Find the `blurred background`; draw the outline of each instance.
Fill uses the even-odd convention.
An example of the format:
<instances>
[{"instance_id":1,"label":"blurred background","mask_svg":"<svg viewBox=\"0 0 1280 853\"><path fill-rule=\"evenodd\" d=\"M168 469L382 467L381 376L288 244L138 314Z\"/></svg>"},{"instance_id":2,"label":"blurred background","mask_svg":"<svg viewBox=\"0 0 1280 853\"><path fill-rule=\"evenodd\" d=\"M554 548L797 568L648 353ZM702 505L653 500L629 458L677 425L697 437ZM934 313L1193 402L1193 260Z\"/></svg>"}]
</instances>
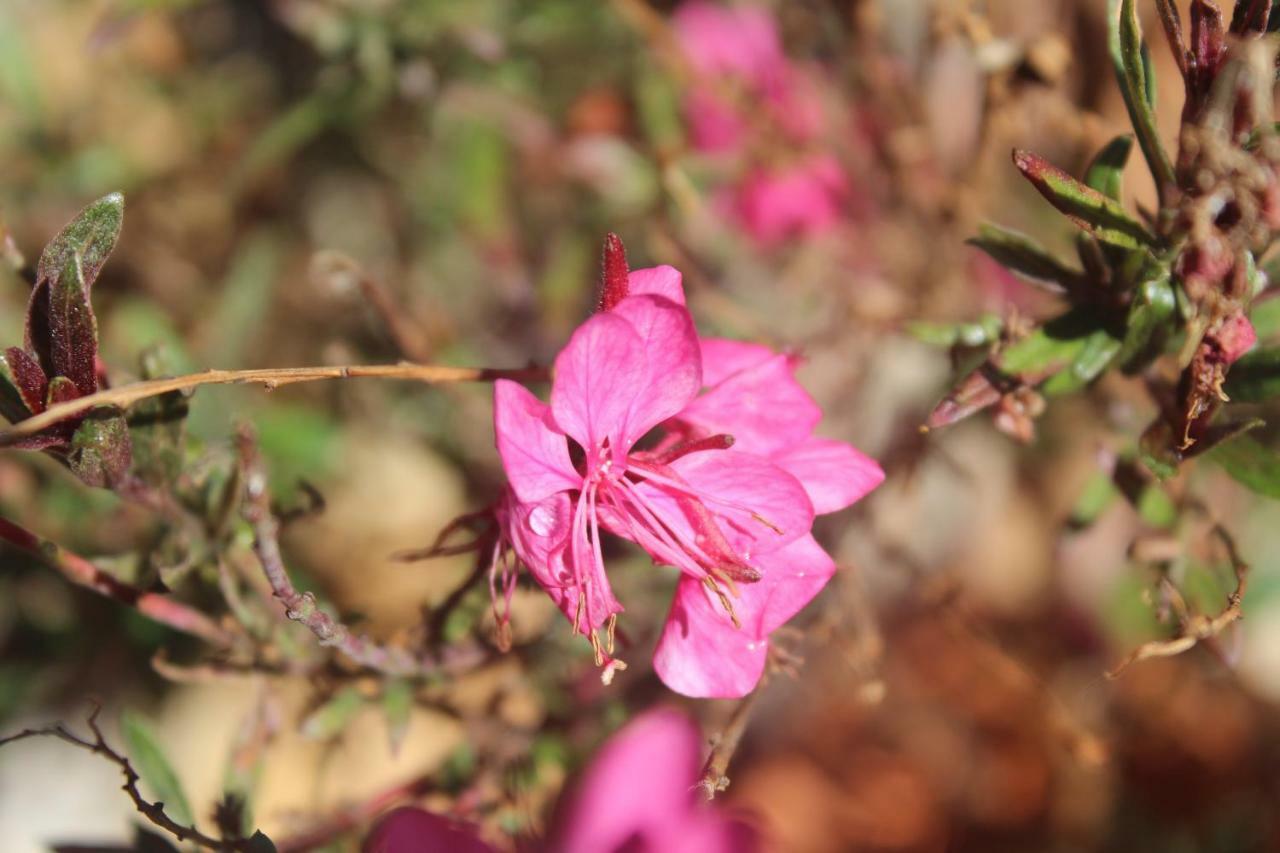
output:
<instances>
[{"instance_id":1,"label":"blurred background","mask_svg":"<svg viewBox=\"0 0 1280 853\"><path fill-rule=\"evenodd\" d=\"M140 376L143 353L162 353L168 370L414 361L491 366L546 364L593 305L603 234L621 235L634 268L666 262L680 268L700 330L802 351L801 379L826 408L821 433L852 442L885 464L887 484L851 510L820 519L816 532L843 569L783 640L801 662L766 685L734 763L725 802L756 814L779 851L1257 851L1280 849L1280 510L1206 466L1194 467L1135 508L1098 481L1099 460L1120 453L1155 412L1139 381L1109 378L1087 393L1052 402L1032 442L1018 445L980 417L925 436L917 430L954 375L948 351L912 335L912 323L969 321L985 313L1043 315L1053 302L964 243L985 219L1010 225L1066 250L1073 235L1008 162L1012 146L1033 149L1074 174L1127 123L1105 51L1105 0L756 0L748 19L724 5L611 0L0 0L0 227L29 259L86 203L116 189L127 196L124 234L94 289L103 357L116 385ZM149 719L203 826L230 779L249 776L256 824L279 842L416 777L433 780L426 804L463 811L495 838L537 833L560 786L609 729L653 703L681 704L715 733L731 704L677 702L646 664L676 578L621 546L609 557L632 644L631 669L602 689L588 651L532 586L517 592L514 650L389 723L386 712L358 697L335 709L336 686L321 679L171 666L193 658L188 642L12 551L0 550L0 728L83 718L88 697ZM391 555L427 544L453 516L488 505L503 481L491 438L489 389L355 381L283 389L207 388L192 398L187 430L202 460L230 456L236 423L255 423L281 504L324 503L285 527L285 552L297 577L378 638L403 639L471 573L468 556L404 565ZM1243 621L1213 644L1104 677L1137 644L1159 636L1153 571L1133 556L1144 542L1201 542L1177 509L1191 492L1229 523L1253 572ZM24 853L62 844L128 844L135 816L112 766L54 741L29 741L0 749L0 847ZM42 455L0 453L0 513L125 576L156 557L157 520L144 509L83 485ZM1223 556L1187 543L1181 586L1207 613L1220 610L1232 580ZM1152 41L1165 139L1176 135L1181 86L1148 4L1141 4ZM6 266L0 273L0 342L18 344L29 285ZM457 633L485 624L489 597L479 588L453 614ZM1151 181L1135 157L1125 178L1130 202L1151 205ZM359 820L328 849L355 849Z\"/></svg>"}]
</instances>

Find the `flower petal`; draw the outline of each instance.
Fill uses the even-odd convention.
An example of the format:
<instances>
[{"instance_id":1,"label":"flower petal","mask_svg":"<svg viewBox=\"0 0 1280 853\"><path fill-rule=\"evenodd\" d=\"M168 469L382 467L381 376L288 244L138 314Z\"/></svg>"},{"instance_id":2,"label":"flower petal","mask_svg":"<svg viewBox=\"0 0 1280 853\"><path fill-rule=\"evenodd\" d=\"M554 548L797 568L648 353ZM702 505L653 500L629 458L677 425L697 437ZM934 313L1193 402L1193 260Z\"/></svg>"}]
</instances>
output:
<instances>
[{"instance_id":1,"label":"flower petal","mask_svg":"<svg viewBox=\"0 0 1280 853\"><path fill-rule=\"evenodd\" d=\"M759 582L738 584L738 595L731 600L744 632L758 639L765 639L799 612L824 588L836 570L835 562L811 535L807 535L774 552L760 557L755 563L764 575Z\"/></svg>"},{"instance_id":2,"label":"flower petal","mask_svg":"<svg viewBox=\"0 0 1280 853\"><path fill-rule=\"evenodd\" d=\"M682 284L682 273L667 264L661 266L631 271L628 278L628 293L633 296L642 295L650 295L663 297L683 306L687 303Z\"/></svg>"},{"instance_id":3,"label":"flower petal","mask_svg":"<svg viewBox=\"0 0 1280 853\"><path fill-rule=\"evenodd\" d=\"M601 444L608 438L616 459L625 452L622 443L629 416L637 397L646 387L650 376L645 345L631 323L616 311L596 313L577 329L555 363L555 376L551 396L551 407L556 424L586 450L589 466L598 463Z\"/></svg>"},{"instance_id":4,"label":"flower petal","mask_svg":"<svg viewBox=\"0 0 1280 853\"><path fill-rule=\"evenodd\" d=\"M499 379L494 386L494 422L496 445L509 481L520 500L527 503L536 503L556 492L580 487L582 479L572 466L565 435L554 429L550 417L550 408L522 386L512 381Z\"/></svg>"},{"instance_id":5,"label":"flower petal","mask_svg":"<svg viewBox=\"0 0 1280 853\"><path fill-rule=\"evenodd\" d=\"M622 438L626 450L652 428L681 411L696 397L702 386L700 347L692 318L684 307L660 296L634 295L621 301L614 309L613 313L626 319L643 342L648 371L648 377L636 396Z\"/></svg>"},{"instance_id":6,"label":"flower petal","mask_svg":"<svg viewBox=\"0 0 1280 853\"><path fill-rule=\"evenodd\" d=\"M736 698L746 695L756 686L763 671L767 655L767 642L735 627L720 603L715 601L700 581L684 576L680 582L653 659L655 670L666 686L683 695L696 698Z\"/></svg>"},{"instance_id":7,"label":"flower petal","mask_svg":"<svg viewBox=\"0 0 1280 853\"><path fill-rule=\"evenodd\" d=\"M804 487L819 515L837 511L851 505L879 486L886 476L878 463L849 444L829 439L810 437L801 444L774 458L774 462L797 478Z\"/></svg>"},{"instance_id":8,"label":"flower petal","mask_svg":"<svg viewBox=\"0 0 1280 853\"><path fill-rule=\"evenodd\" d=\"M791 359L785 355L779 355L730 376L696 399L677 415L677 419L704 436L725 433L735 436L735 448L768 456L796 445L808 437L821 418L821 408L793 377Z\"/></svg>"},{"instance_id":9,"label":"flower petal","mask_svg":"<svg viewBox=\"0 0 1280 853\"><path fill-rule=\"evenodd\" d=\"M446 850L456 853L494 853L494 849L479 839L476 828L415 807L406 806L394 810L380 819L362 845L362 853L421 853L421 851Z\"/></svg>"},{"instance_id":10,"label":"flower petal","mask_svg":"<svg viewBox=\"0 0 1280 853\"><path fill-rule=\"evenodd\" d=\"M766 362L777 354L767 346L728 339L710 338L702 338L701 344L703 379L704 386L713 387L733 375Z\"/></svg>"},{"instance_id":11,"label":"flower petal","mask_svg":"<svg viewBox=\"0 0 1280 853\"><path fill-rule=\"evenodd\" d=\"M701 738L696 726L680 712L665 709L642 714L607 741L561 801L553 821L546 849L567 853L585 853L629 849L627 842L635 838L650 842L667 835L669 831L706 819L695 808L694 788L700 767ZM642 849L670 849L644 844Z\"/></svg>"}]
</instances>

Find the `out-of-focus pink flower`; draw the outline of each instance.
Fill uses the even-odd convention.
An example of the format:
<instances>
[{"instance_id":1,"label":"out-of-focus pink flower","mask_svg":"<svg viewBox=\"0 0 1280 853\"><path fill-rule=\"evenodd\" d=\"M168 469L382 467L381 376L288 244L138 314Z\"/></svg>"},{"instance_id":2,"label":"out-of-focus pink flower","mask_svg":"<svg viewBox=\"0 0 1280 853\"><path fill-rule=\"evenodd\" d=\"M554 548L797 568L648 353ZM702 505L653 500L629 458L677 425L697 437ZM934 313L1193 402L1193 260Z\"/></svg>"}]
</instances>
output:
<instances>
[{"instance_id":1,"label":"out-of-focus pink flower","mask_svg":"<svg viewBox=\"0 0 1280 853\"><path fill-rule=\"evenodd\" d=\"M701 738L695 723L673 710L657 710L638 716L603 745L571 789L560 798L546 843L535 847L548 853L754 853L762 848L757 832L748 822L700 800L696 788L701 765ZM400 808L380 820L363 847L365 853L490 853L492 848L478 839L474 829L417 808Z\"/></svg>"},{"instance_id":2,"label":"out-of-focus pink flower","mask_svg":"<svg viewBox=\"0 0 1280 853\"><path fill-rule=\"evenodd\" d=\"M794 378L798 359L757 345L709 338L701 343L705 391L672 420L671 431L687 443L723 433L735 436L735 446L725 456L750 455L769 460L801 482L817 514L831 513L853 504L878 486L885 478L881 466L849 444L812 435L822 409ZM668 687L690 696L741 696L755 687L765 664L770 634L800 611L826 584L835 571L834 561L808 533L777 550L754 558L762 580L739 585L730 612L721 598L682 577L654 659L655 669Z\"/></svg>"},{"instance_id":3,"label":"out-of-focus pink flower","mask_svg":"<svg viewBox=\"0 0 1280 853\"><path fill-rule=\"evenodd\" d=\"M417 808L403 806L382 817L364 841L361 853L462 853L496 853L493 848L478 838L475 828Z\"/></svg>"},{"instance_id":4,"label":"out-of-focus pink flower","mask_svg":"<svg viewBox=\"0 0 1280 853\"><path fill-rule=\"evenodd\" d=\"M672 709L643 713L606 742L573 787L560 801L548 840L546 850L564 853L751 853L760 847L756 832L749 825L699 800L697 783L701 767L701 738L695 723Z\"/></svg>"},{"instance_id":5,"label":"out-of-focus pink flower","mask_svg":"<svg viewBox=\"0 0 1280 853\"><path fill-rule=\"evenodd\" d=\"M770 246L789 238L816 236L829 231L840 221L849 189L846 175L834 157L823 155L777 167L763 167L753 170L730 192L730 214L762 245Z\"/></svg>"},{"instance_id":6,"label":"out-of-focus pink flower","mask_svg":"<svg viewBox=\"0 0 1280 853\"><path fill-rule=\"evenodd\" d=\"M1227 364L1232 364L1250 350L1257 343L1257 332L1249 320L1241 311L1224 320L1214 336L1223 351L1223 356Z\"/></svg>"},{"instance_id":7,"label":"out-of-focus pink flower","mask_svg":"<svg viewBox=\"0 0 1280 853\"><path fill-rule=\"evenodd\" d=\"M578 630L590 639L608 679L617 663L611 659L613 618L623 609L612 593L603 562L601 527L639 544L659 562L676 567L692 580L728 599L735 585L759 581L762 572L754 562L809 534L814 510L800 481L766 458L746 453L726 454L734 439L716 434L650 451L634 449L640 438L690 405L702 386L700 345L684 300L679 273L668 266L633 272L626 277L625 294L606 293L602 310L580 326L556 360L550 406L514 382L500 381L495 386L495 439L511 487L498 512L505 539ZM607 623L606 643L595 632Z\"/></svg>"}]
</instances>

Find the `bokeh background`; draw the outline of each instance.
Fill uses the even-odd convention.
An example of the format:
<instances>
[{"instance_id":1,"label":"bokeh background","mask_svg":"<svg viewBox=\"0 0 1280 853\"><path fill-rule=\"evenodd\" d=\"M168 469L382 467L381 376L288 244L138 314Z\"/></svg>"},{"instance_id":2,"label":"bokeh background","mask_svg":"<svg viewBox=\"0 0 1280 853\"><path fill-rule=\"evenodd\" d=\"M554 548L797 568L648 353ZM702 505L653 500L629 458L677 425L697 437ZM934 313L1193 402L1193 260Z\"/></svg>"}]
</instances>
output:
<instances>
[{"instance_id":1,"label":"bokeh background","mask_svg":"<svg viewBox=\"0 0 1280 853\"><path fill-rule=\"evenodd\" d=\"M603 234L620 234L636 267L666 262L681 268L700 329L802 351L802 379L827 410L821 433L853 442L885 464L889 482L854 509L820 520L817 532L844 569L785 640L803 663L765 686L722 799L757 813L780 851L1243 851L1280 849L1280 510L1203 465L1135 508L1097 484L1099 460L1123 451L1155 412L1138 381L1109 379L1086 394L1052 403L1032 443L1017 445L980 417L926 437L917 429L954 374L946 348L919 341L910 324L1046 311L1053 303L964 244L983 219L1015 226L1066 250L1072 235L1008 163L1011 146L1031 148L1074 172L1126 123L1105 53L1104 0L794 0L766 3L816 117L813 128L789 137L745 91L746 143L729 152L698 143L690 96L702 62L682 45L670 2L573 0L0 0L0 222L29 258L86 202L117 189L127 197L124 235L94 290L104 357L117 383L138 375L141 354L160 346L173 370L419 360L495 367L547 362L593 304ZM332 687L289 677L157 671L159 649L181 656L183 641L13 552L0 550L0 727L83 717L87 697L149 716L203 823L248 742L258 763L254 815L272 838L288 837L410 778L436 778L428 804L451 808L465 789L490 836L536 832L563 781L610 728L652 703L680 703L716 732L730 705L675 702L645 664L675 578L623 547L609 556L633 645L632 668L602 689L585 650L534 588L520 587L512 654L449 687L448 711L417 706L394 753L382 713L356 703L338 720L314 714ZM229 454L236 422L256 424L281 501L306 501L303 480L324 496L324 509L286 527L286 554L299 577L379 637L402 638L471 571L467 557L404 565L390 555L426 544L451 517L487 504L502 482L491 439L489 389L355 381L284 389L204 388L193 399L189 429L208 455ZM1103 673L1138 643L1158 636L1151 569L1132 559L1135 542L1191 542L1174 508L1192 492L1230 525L1254 571L1243 622L1212 647L1137 665L1112 682ZM124 843L135 819L112 767L50 740L0 750L0 848L24 853L67 842ZM48 458L0 453L0 513L127 574L156 536L154 517L104 492L87 489ZM750 184L812 157L827 158L838 172L823 221L761 222ZM1183 584L1207 612L1219 609L1231 582L1222 558L1187 544ZM0 273L0 341L18 343L28 285L6 266ZM1165 138L1175 133L1182 97L1167 50L1153 35ZM1131 201L1150 203L1150 182L1136 157L1126 178ZM461 632L488 618L482 589L460 610Z\"/></svg>"}]
</instances>

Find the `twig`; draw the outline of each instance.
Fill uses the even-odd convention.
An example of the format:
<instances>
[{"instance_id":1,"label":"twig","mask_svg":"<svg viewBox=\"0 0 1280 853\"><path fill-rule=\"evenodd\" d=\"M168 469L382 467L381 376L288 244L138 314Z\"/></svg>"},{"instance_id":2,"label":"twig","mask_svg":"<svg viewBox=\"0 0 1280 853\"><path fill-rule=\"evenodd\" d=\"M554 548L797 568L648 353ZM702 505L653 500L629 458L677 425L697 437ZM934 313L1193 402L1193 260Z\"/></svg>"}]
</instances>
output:
<instances>
[{"instance_id":1,"label":"twig","mask_svg":"<svg viewBox=\"0 0 1280 853\"><path fill-rule=\"evenodd\" d=\"M118 766L125 779L122 789L127 793L137 810L153 824L171 834L179 841L188 841L206 849L225 851L252 851L254 843L245 838L219 839L205 835L195 828L177 822L164 811L164 804L144 799L138 788L140 778L127 757L117 752L108 745L97 723L101 708L96 706L88 718L87 723L93 735L93 740L81 738L60 724L41 729L27 729L0 739L0 747L22 740L38 737L53 737L106 758Z\"/></svg>"},{"instance_id":2,"label":"twig","mask_svg":"<svg viewBox=\"0 0 1280 853\"><path fill-rule=\"evenodd\" d=\"M344 624L330 616L319 607L314 593L297 591L288 575L278 543L279 524L271 510L267 479L261 465L253 435L248 428L241 428L239 438L240 456L245 492L242 514L254 530L254 549L273 594L284 605L286 617L306 626L320 641L321 645L334 647L357 664L385 674L400 677L421 677L456 667L467 668L473 661L463 659L448 661L438 656L417 657L404 649L381 645L364 635L354 633Z\"/></svg>"},{"instance_id":3,"label":"twig","mask_svg":"<svg viewBox=\"0 0 1280 853\"><path fill-rule=\"evenodd\" d=\"M1211 616L1187 612L1185 606L1179 607L1180 626L1178 635L1170 639L1147 642L1139 646L1122 661L1107 673L1107 678L1116 679L1132 664L1149 659L1175 656L1191 649L1201 642L1216 638L1229 626L1242 618L1242 601L1248 585L1249 564L1242 559L1231 535L1221 524L1215 523L1211 529L1212 534L1223 544L1232 565L1236 586L1228 596L1226 605L1217 615Z\"/></svg>"},{"instance_id":4,"label":"twig","mask_svg":"<svg viewBox=\"0 0 1280 853\"><path fill-rule=\"evenodd\" d=\"M99 406L127 407L139 401L172 392L189 390L204 385L227 384L262 384L268 391L284 385L325 380L356 378L382 378L422 382L432 384L493 381L502 378L524 381L539 381L548 379L549 372L543 368L502 369L457 367L400 363L392 365L357 365L238 370L210 370L200 373L128 384L108 389L53 406L43 412L0 431L0 447L11 445L60 421Z\"/></svg>"},{"instance_id":5,"label":"twig","mask_svg":"<svg viewBox=\"0 0 1280 853\"><path fill-rule=\"evenodd\" d=\"M43 539L7 519L0 518L0 539L32 555L60 573L70 581L135 609L149 618L180 632L198 637L220 648L233 646L234 636L202 613L163 594L147 592L118 579L79 556L52 542Z\"/></svg>"},{"instance_id":6,"label":"twig","mask_svg":"<svg viewBox=\"0 0 1280 853\"><path fill-rule=\"evenodd\" d=\"M714 799L717 793L726 791L731 781L727 775L728 766L737 750L750 718L751 713L762 688L758 688L739 701L723 731L716 739L704 768L703 779L697 784L709 801Z\"/></svg>"}]
</instances>

